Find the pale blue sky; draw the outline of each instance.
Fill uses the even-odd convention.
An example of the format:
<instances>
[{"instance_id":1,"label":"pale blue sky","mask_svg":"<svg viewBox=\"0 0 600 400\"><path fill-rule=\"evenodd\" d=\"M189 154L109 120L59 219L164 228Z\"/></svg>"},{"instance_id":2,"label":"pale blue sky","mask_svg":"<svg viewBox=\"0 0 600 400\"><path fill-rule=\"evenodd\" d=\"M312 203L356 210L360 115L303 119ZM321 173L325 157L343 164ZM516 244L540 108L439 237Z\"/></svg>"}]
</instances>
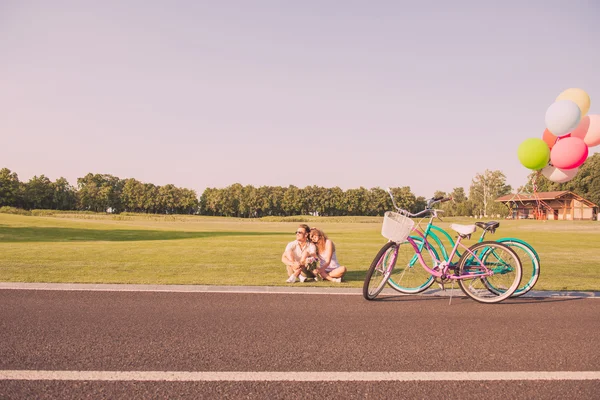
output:
<instances>
[{"instance_id":1,"label":"pale blue sky","mask_svg":"<svg viewBox=\"0 0 600 400\"><path fill-rule=\"evenodd\" d=\"M233 183L280 186L366 187L409 186L416 195L428 197L436 190L450 191L456 187L468 188L474 175L487 169L503 171L513 188L525 184L529 172L517 160L517 149L522 140L543 135L545 111L562 90L579 86L592 96L591 114L600 114L600 0L496 1L262 1L63 1L0 0L0 166L13 170L23 182L43 173L53 180L63 176L73 183L90 171L162 185L169 183L201 192L207 187L223 188Z\"/></svg>"}]
</instances>

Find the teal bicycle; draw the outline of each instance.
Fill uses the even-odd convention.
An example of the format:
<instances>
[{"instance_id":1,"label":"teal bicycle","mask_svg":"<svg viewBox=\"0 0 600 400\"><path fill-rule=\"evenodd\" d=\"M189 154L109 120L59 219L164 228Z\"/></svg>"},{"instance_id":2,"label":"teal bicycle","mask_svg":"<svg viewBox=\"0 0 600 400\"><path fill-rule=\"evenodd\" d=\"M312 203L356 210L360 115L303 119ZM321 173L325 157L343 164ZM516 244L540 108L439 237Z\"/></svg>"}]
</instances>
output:
<instances>
[{"instance_id":1,"label":"teal bicycle","mask_svg":"<svg viewBox=\"0 0 600 400\"><path fill-rule=\"evenodd\" d=\"M395 282L400 282L403 293L417 293L429 287L436 280L442 287L446 283L457 283L466 296L483 303L497 303L510 297L518 287L521 281L522 273L521 261L515 252L504 244L493 241L478 242L468 247L461 242L477 230L477 226L452 224L451 228L458 234L457 240L447 259L441 258L420 229L414 227L414 222L411 218L437 214L435 209L429 207L416 214L397 208L398 212L385 212L381 234L389 240L380 250L368 269L363 286L363 297L368 300L374 300L393 276ZM459 247L462 255L456 263L449 262L457 255ZM439 198L429 202L428 206L438 202L450 200ZM411 279L418 284L406 285L404 278ZM410 232L418 235L409 237Z\"/></svg>"},{"instance_id":2,"label":"teal bicycle","mask_svg":"<svg viewBox=\"0 0 600 400\"><path fill-rule=\"evenodd\" d=\"M436 281L435 277L420 267L417 257L409 251L402 263L397 261L397 266L388 281L389 285L398 292L406 294L415 294L427 290ZM540 271L540 260L538 254L531 245L521 239L513 238L501 238L494 241L505 245L515 252L521 261L523 272L523 278L519 288L511 295L515 297L522 296L533 288L539 279ZM450 248L455 248L455 242L451 235L443 229L433 224L435 218L441 219L438 214L443 211L434 209L433 205L450 199L435 198L428 200L426 208L429 212L429 220L426 227L423 231L423 237L411 236L418 246L420 252L425 246L426 241L433 252L433 257L450 262L448 253L442 237L448 242ZM474 225L482 229L482 233L479 238L478 243L483 242L485 237L488 232L493 234L501 223L494 221L488 222L476 222ZM490 285L487 289L498 296L503 292ZM388 190L395 208L399 210L390 191ZM460 258L462 254L458 251L454 254ZM428 252L422 252L426 257ZM398 255L399 259L402 259L402 255ZM439 285L445 283L438 281Z\"/></svg>"}]
</instances>

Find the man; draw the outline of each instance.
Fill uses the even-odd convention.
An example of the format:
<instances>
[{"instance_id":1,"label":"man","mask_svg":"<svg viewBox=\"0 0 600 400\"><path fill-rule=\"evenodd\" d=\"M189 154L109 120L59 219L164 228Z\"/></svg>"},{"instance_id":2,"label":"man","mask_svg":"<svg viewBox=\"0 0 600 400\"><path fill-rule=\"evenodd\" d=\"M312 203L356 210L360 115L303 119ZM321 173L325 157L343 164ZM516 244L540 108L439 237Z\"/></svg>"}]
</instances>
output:
<instances>
[{"instance_id":1,"label":"man","mask_svg":"<svg viewBox=\"0 0 600 400\"><path fill-rule=\"evenodd\" d=\"M306 250L314 254L313 244L308 241L308 236L311 228L305 224L300 224L295 233L297 239L287 244L286 248L282 256L282 261L286 266L288 277L289 278L285 281L289 283L295 283L297 276L303 283L306 279L305 275L307 272L305 268L301 263L302 254Z\"/></svg>"}]
</instances>

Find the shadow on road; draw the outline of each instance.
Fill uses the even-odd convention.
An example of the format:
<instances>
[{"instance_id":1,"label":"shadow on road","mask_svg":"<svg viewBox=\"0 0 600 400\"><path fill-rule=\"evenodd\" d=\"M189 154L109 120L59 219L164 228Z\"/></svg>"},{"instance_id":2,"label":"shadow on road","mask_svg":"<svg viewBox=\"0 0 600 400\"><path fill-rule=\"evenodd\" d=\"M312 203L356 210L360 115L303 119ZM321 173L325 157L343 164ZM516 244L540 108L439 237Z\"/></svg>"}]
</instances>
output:
<instances>
[{"instance_id":1,"label":"shadow on road","mask_svg":"<svg viewBox=\"0 0 600 400\"><path fill-rule=\"evenodd\" d=\"M511 298L499 304L513 304L511 305L520 304L537 304L546 303L565 302L569 301L584 300L580 297L521 297L517 298Z\"/></svg>"},{"instance_id":2,"label":"shadow on road","mask_svg":"<svg viewBox=\"0 0 600 400\"><path fill-rule=\"evenodd\" d=\"M573 297L521 297L517 298L511 298L499 303L493 303L499 305L510 305L533 304L564 302L579 300L583 300L583 298ZM374 302L403 302L426 301L441 301L450 302L450 296L405 295L389 295L376 298ZM465 301L477 303L475 300L462 296L455 296L451 298L452 303Z\"/></svg>"}]
</instances>

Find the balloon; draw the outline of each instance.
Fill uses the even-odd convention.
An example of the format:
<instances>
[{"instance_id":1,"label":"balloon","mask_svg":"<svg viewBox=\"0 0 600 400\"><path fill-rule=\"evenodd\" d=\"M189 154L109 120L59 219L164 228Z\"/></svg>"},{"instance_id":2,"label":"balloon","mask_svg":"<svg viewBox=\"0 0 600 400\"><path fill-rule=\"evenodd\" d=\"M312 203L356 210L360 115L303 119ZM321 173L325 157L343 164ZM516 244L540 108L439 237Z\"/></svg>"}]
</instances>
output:
<instances>
[{"instance_id":1,"label":"balloon","mask_svg":"<svg viewBox=\"0 0 600 400\"><path fill-rule=\"evenodd\" d=\"M548 163L550 156L550 149L544 140L536 138L529 138L521 143L518 149L518 159L526 168L534 170L539 170L545 167Z\"/></svg>"},{"instance_id":2,"label":"balloon","mask_svg":"<svg viewBox=\"0 0 600 400\"><path fill-rule=\"evenodd\" d=\"M564 100L568 100L572 101L577 104L580 109L581 117L585 116L589 110L591 102L589 95L583 90L578 88L571 88L564 91L557 97L555 101Z\"/></svg>"},{"instance_id":3,"label":"balloon","mask_svg":"<svg viewBox=\"0 0 600 400\"><path fill-rule=\"evenodd\" d=\"M553 149L552 148L558 139L558 137L554 135L547 129L545 129L542 138L547 145L548 145L549 149ZM561 138L568 137L572 134L568 134L564 136Z\"/></svg>"},{"instance_id":4,"label":"balloon","mask_svg":"<svg viewBox=\"0 0 600 400\"><path fill-rule=\"evenodd\" d=\"M561 100L554 103L546 110L545 121L547 129L554 135L559 137L567 134L577 127L581 118L581 112L577 104L570 100Z\"/></svg>"},{"instance_id":5,"label":"balloon","mask_svg":"<svg viewBox=\"0 0 600 400\"><path fill-rule=\"evenodd\" d=\"M576 168L567 170L563 170L550 165L542 169L542 174L548 179L553 182L564 183L569 181L574 178L580 168Z\"/></svg>"},{"instance_id":6,"label":"balloon","mask_svg":"<svg viewBox=\"0 0 600 400\"><path fill-rule=\"evenodd\" d=\"M588 155L588 147L581 138L575 137L569 137L564 139L559 139L550 152L551 160L552 165L560 169L569 170L580 166L584 162Z\"/></svg>"},{"instance_id":7,"label":"balloon","mask_svg":"<svg viewBox=\"0 0 600 400\"><path fill-rule=\"evenodd\" d=\"M600 115L588 115L583 118L578 126L571 134L571 136L581 138L585 143L588 147L592 147L596 146L600 144Z\"/></svg>"}]
</instances>

